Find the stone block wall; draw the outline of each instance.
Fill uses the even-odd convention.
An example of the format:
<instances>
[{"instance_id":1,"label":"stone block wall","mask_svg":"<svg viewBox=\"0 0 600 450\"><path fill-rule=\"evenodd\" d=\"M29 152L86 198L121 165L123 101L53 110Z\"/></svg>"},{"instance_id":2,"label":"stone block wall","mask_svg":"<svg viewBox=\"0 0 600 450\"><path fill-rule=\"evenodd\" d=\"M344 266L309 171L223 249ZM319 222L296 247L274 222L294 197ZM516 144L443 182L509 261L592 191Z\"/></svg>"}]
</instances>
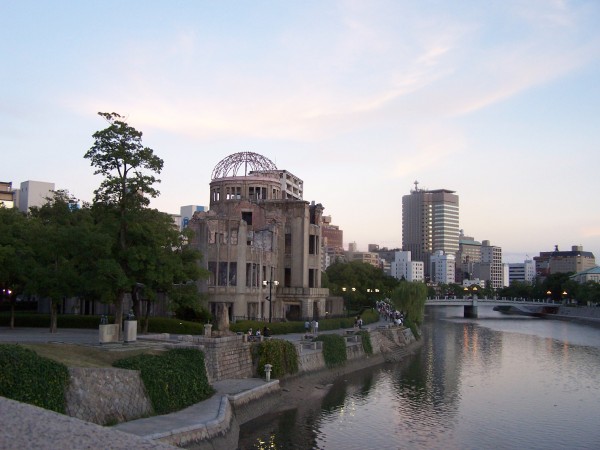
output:
<instances>
[{"instance_id":1,"label":"stone block wall","mask_svg":"<svg viewBox=\"0 0 600 450\"><path fill-rule=\"evenodd\" d=\"M207 375L210 383L225 379L233 379L248 378L252 377L253 373L251 351L252 344L244 341L244 336L235 335L230 336L214 338L202 336L183 336L181 340L191 344L199 346L204 353Z\"/></svg>"},{"instance_id":2,"label":"stone block wall","mask_svg":"<svg viewBox=\"0 0 600 450\"><path fill-rule=\"evenodd\" d=\"M66 414L86 421L102 425L132 420L152 413L152 407L141 379L139 371L114 368L69 368L70 382L66 394Z\"/></svg>"}]
</instances>

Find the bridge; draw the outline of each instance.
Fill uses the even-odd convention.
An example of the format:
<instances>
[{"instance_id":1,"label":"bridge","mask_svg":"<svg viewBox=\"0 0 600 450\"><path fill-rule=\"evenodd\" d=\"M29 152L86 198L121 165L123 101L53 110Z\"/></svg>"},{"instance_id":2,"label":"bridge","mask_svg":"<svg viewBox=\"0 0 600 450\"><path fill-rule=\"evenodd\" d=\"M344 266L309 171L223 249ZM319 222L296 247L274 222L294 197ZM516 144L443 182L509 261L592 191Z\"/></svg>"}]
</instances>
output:
<instances>
[{"instance_id":1,"label":"bridge","mask_svg":"<svg viewBox=\"0 0 600 450\"><path fill-rule=\"evenodd\" d=\"M428 298L424 305L436 307L443 306L464 306L464 317L471 318L478 318L478 307L484 305L491 306L496 310L504 313L534 316L540 317L546 314L556 314L560 305L552 300L543 300L516 298L478 298L476 297L470 298L446 297L442 298Z\"/></svg>"}]
</instances>

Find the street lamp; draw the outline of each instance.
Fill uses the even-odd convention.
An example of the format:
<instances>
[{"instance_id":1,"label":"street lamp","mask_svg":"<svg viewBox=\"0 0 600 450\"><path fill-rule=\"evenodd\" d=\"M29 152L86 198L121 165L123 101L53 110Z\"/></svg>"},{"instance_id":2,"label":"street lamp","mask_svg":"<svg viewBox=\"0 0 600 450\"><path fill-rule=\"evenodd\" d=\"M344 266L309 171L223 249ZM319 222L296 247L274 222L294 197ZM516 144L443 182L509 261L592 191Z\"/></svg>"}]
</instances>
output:
<instances>
[{"instance_id":1,"label":"street lamp","mask_svg":"<svg viewBox=\"0 0 600 450\"><path fill-rule=\"evenodd\" d=\"M271 274L270 279L269 281L265 280L263 282L263 286L269 286L269 295L265 298L268 300L269 304L269 323L271 323L272 319L272 287L273 285L278 286L279 282L273 280L273 267L271 267Z\"/></svg>"},{"instance_id":2,"label":"street lamp","mask_svg":"<svg viewBox=\"0 0 600 450\"><path fill-rule=\"evenodd\" d=\"M348 298L348 303L349 304L345 305L346 309L346 317L350 316L349 315L350 302L350 298ZM345 294L348 289L349 288L343 287L342 288L342 292ZM356 288L354 287L353 287L349 289L352 293L356 292ZM346 298L344 295L344 300L345 302Z\"/></svg>"},{"instance_id":3,"label":"street lamp","mask_svg":"<svg viewBox=\"0 0 600 450\"><path fill-rule=\"evenodd\" d=\"M567 295L568 295L566 290L565 289L562 293L563 299L564 304L567 304Z\"/></svg>"}]
</instances>

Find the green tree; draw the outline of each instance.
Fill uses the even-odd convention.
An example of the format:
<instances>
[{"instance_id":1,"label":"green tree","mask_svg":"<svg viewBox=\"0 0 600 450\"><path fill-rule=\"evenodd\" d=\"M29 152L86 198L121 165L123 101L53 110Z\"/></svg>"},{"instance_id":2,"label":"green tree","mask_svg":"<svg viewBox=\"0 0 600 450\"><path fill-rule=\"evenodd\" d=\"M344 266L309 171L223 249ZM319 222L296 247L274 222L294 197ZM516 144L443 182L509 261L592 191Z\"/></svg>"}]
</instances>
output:
<instances>
[{"instance_id":1,"label":"green tree","mask_svg":"<svg viewBox=\"0 0 600 450\"><path fill-rule=\"evenodd\" d=\"M423 282L414 282L402 281L394 290L391 297L391 300L396 309L406 312L405 313L406 320L418 325L422 324L424 317L424 307L428 292L427 287Z\"/></svg>"},{"instance_id":2,"label":"green tree","mask_svg":"<svg viewBox=\"0 0 600 450\"><path fill-rule=\"evenodd\" d=\"M329 266L326 271L329 289L332 293L343 296L349 310L357 311L363 308L374 306L375 301L386 297L394 288L398 284L398 280L385 274L382 269L360 261L354 261L350 262L336 262Z\"/></svg>"},{"instance_id":3,"label":"green tree","mask_svg":"<svg viewBox=\"0 0 600 450\"><path fill-rule=\"evenodd\" d=\"M93 134L94 144L84 155L95 169L94 173L105 177L95 192L94 203L103 205L103 209L116 212L116 235L115 260L121 270L120 282L114 286L115 323L121 323L123 314L123 305L124 297L127 293L134 294L137 282L136 277L137 267L131 265L132 259L131 250L134 245L133 226L138 220L140 212L149 205L150 198L158 197L159 193L153 185L160 182L155 175L161 173L163 166L163 160L156 156L151 148L142 146L142 133L126 123L118 113L97 113L108 121L108 127Z\"/></svg>"},{"instance_id":4,"label":"green tree","mask_svg":"<svg viewBox=\"0 0 600 450\"><path fill-rule=\"evenodd\" d=\"M132 224L129 229L130 245L128 254L127 265L131 270L131 275L136 281L136 289L132 289L132 302L135 315L140 317L140 305L143 298L147 303L144 331L146 330L151 303L156 299L158 294L162 293L167 296L173 301L172 309L187 308L199 312L201 297L194 282L199 279L208 277L209 272L199 266L197 262L201 257L200 252L186 245L192 231L188 230L182 233L174 227L171 216L154 209L144 209L139 211L139 220Z\"/></svg>"},{"instance_id":5,"label":"green tree","mask_svg":"<svg viewBox=\"0 0 600 450\"><path fill-rule=\"evenodd\" d=\"M50 310L51 315L50 332L54 333L57 329L57 316L58 304L64 299L77 295L80 291L85 282L80 269L81 262L101 255L90 255L86 245L88 241L87 237L91 229L92 217L88 207L78 208L76 200L65 191L56 191L44 206L31 208L30 213L29 239L33 250L34 262L31 267L31 275L28 280L27 291L50 300L51 305Z\"/></svg>"},{"instance_id":6,"label":"green tree","mask_svg":"<svg viewBox=\"0 0 600 450\"><path fill-rule=\"evenodd\" d=\"M17 296L23 293L29 277L29 269L32 262L32 250L28 236L28 221L26 215L22 213L16 208L7 208L0 204L0 291L2 296L2 300L9 300L11 307L10 328L14 329L14 309Z\"/></svg>"}]
</instances>

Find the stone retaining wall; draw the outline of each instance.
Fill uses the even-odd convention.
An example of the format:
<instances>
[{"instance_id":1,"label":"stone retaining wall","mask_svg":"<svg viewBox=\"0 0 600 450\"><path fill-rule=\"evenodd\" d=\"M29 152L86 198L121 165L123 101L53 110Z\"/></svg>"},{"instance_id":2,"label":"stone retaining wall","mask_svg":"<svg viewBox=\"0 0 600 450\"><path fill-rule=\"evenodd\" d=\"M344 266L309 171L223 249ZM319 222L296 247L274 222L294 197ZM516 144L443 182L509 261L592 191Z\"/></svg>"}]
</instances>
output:
<instances>
[{"instance_id":1,"label":"stone retaining wall","mask_svg":"<svg viewBox=\"0 0 600 450\"><path fill-rule=\"evenodd\" d=\"M139 371L114 368L69 368L70 382L66 394L66 414L86 421L102 425L133 420L151 414L153 410L141 379Z\"/></svg>"},{"instance_id":2,"label":"stone retaining wall","mask_svg":"<svg viewBox=\"0 0 600 450\"><path fill-rule=\"evenodd\" d=\"M214 338L202 336L192 336L190 335L179 338L184 342L199 346L204 353L205 357L205 363L209 382L212 382L227 379L237 379L250 378L253 374L251 353L250 349L252 344L245 341L243 336L238 335Z\"/></svg>"},{"instance_id":3,"label":"stone retaining wall","mask_svg":"<svg viewBox=\"0 0 600 450\"><path fill-rule=\"evenodd\" d=\"M559 308L558 315L566 316L581 319L600 319L600 307L576 307L560 306Z\"/></svg>"}]
</instances>

